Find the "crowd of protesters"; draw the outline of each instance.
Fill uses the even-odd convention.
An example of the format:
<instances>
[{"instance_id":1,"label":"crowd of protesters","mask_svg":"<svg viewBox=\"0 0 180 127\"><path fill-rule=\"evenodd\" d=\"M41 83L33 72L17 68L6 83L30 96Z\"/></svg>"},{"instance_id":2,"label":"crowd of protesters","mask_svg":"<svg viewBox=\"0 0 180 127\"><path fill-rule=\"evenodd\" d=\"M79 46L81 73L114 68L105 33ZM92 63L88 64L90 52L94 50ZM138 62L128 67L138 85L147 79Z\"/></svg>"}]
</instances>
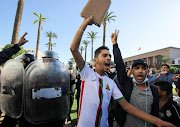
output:
<instances>
[{"instance_id":1,"label":"crowd of protesters","mask_svg":"<svg viewBox=\"0 0 180 127\"><path fill-rule=\"evenodd\" d=\"M179 97L180 95L180 78L175 75L169 73L170 67L168 64L162 64L160 72L155 68L149 68L148 64L142 59L138 59L134 60L133 64L128 67L126 67L122 58L120 48L117 41L119 32L117 29L113 34L112 32L111 38L113 49L114 60L112 60L108 47L104 46L99 47L95 52L94 59L89 62L84 61L79 51L79 46L84 32L87 26L93 24L93 15L83 21L76 33L71 45L70 49L76 62L76 65L70 62L66 66L68 70L70 78L70 89L69 110L65 118L59 122L55 122L54 127L62 126L62 124L68 124L71 122L71 118L70 114L74 99L74 96L77 100L77 127L92 127L96 126L105 127L115 127L114 123L118 124L115 126L124 127L151 127L155 126L164 127L169 127L180 126L180 109L178 103L173 100L173 85ZM24 37L28 34L26 33L20 38L19 42L12 47L0 52L0 64L5 63L13 54L17 53L20 49L19 47L28 42ZM24 116L19 119L14 119L5 114L5 118L0 125L0 127L16 127L17 122L21 123L21 119L25 120ZM30 124L18 125L22 127L26 125L31 126L45 127L54 124L52 123L35 125L28 123ZM34 59L27 63L26 63L29 58L21 61L25 69L29 63L36 60ZM74 92L76 88L78 92ZM155 71L156 74L151 73Z\"/></svg>"}]
</instances>

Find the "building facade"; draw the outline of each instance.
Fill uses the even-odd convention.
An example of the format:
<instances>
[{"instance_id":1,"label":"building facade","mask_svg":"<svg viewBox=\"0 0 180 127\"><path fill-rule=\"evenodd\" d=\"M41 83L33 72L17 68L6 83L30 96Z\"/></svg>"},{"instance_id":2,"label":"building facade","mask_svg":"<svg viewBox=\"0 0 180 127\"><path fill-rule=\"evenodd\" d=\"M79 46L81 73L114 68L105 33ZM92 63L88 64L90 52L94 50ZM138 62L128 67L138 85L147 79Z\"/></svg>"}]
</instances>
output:
<instances>
[{"instance_id":1,"label":"building facade","mask_svg":"<svg viewBox=\"0 0 180 127\"><path fill-rule=\"evenodd\" d=\"M149 67L156 67L157 69L160 68L163 62L161 60L162 56L164 58L170 59L167 62L167 64L174 65L180 65L180 48L172 47L169 47L165 48L149 52L126 58L123 59L126 66L127 67L129 67L131 64L132 66L133 60L139 59L143 59L147 63Z\"/></svg>"}]
</instances>

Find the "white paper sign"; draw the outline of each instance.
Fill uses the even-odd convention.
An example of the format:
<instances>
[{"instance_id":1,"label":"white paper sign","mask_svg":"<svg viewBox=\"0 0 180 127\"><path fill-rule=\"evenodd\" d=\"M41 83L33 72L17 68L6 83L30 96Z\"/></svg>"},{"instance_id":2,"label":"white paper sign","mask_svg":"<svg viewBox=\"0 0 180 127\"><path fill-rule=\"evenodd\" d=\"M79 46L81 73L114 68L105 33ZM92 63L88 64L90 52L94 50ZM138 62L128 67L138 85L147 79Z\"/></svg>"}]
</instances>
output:
<instances>
[{"instance_id":1,"label":"white paper sign","mask_svg":"<svg viewBox=\"0 0 180 127\"><path fill-rule=\"evenodd\" d=\"M61 87L56 88L58 87L54 88L42 88L37 90L33 89L32 90L32 99L40 99L45 98L46 99L57 98L62 96L62 92Z\"/></svg>"}]
</instances>

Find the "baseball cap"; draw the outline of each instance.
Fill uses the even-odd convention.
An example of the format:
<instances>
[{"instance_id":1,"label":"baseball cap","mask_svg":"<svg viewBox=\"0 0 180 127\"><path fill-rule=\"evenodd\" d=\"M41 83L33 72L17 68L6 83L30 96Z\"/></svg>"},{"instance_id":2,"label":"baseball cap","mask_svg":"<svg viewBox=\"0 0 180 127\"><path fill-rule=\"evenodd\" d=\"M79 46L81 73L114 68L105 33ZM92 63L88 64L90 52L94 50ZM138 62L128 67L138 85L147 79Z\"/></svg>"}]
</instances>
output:
<instances>
[{"instance_id":1,"label":"baseball cap","mask_svg":"<svg viewBox=\"0 0 180 127\"><path fill-rule=\"evenodd\" d=\"M147 67L148 67L147 63L142 59L137 59L136 61L135 59L132 65L132 69L135 65L139 64L142 64Z\"/></svg>"}]
</instances>

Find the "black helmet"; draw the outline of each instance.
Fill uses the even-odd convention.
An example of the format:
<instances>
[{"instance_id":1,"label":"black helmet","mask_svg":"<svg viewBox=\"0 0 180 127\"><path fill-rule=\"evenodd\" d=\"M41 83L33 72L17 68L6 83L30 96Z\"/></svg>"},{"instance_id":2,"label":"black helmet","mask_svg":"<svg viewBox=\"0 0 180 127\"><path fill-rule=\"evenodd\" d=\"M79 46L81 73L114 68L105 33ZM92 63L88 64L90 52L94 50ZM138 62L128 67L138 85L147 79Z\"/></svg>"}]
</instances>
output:
<instances>
[{"instance_id":1,"label":"black helmet","mask_svg":"<svg viewBox=\"0 0 180 127\"><path fill-rule=\"evenodd\" d=\"M51 58L55 60L58 60L58 57L56 52L49 50L47 50L43 53L42 58Z\"/></svg>"},{"instance_id":2,"label":"black helmet","mask_svg":"<svg viewBox=\"0 0 180 127\"><path fill-rule=\"evenodd\" d=\"M15 58L16 59L23 60L26 65L25 67L26 67L32 62L36 60L37 59L33 56L35 55L29 54L21 54L21 55Z\"/></svg>"},{"instance_id":3,"label":"black helmet","mask_svg":"<svg viewBox=\"0 0 180 127\"><path fill-rule=\"evenodd\" d=\"M111 60L110 66L116 66L116 64L112 61Z\"/></svg>"}]
</instances>

